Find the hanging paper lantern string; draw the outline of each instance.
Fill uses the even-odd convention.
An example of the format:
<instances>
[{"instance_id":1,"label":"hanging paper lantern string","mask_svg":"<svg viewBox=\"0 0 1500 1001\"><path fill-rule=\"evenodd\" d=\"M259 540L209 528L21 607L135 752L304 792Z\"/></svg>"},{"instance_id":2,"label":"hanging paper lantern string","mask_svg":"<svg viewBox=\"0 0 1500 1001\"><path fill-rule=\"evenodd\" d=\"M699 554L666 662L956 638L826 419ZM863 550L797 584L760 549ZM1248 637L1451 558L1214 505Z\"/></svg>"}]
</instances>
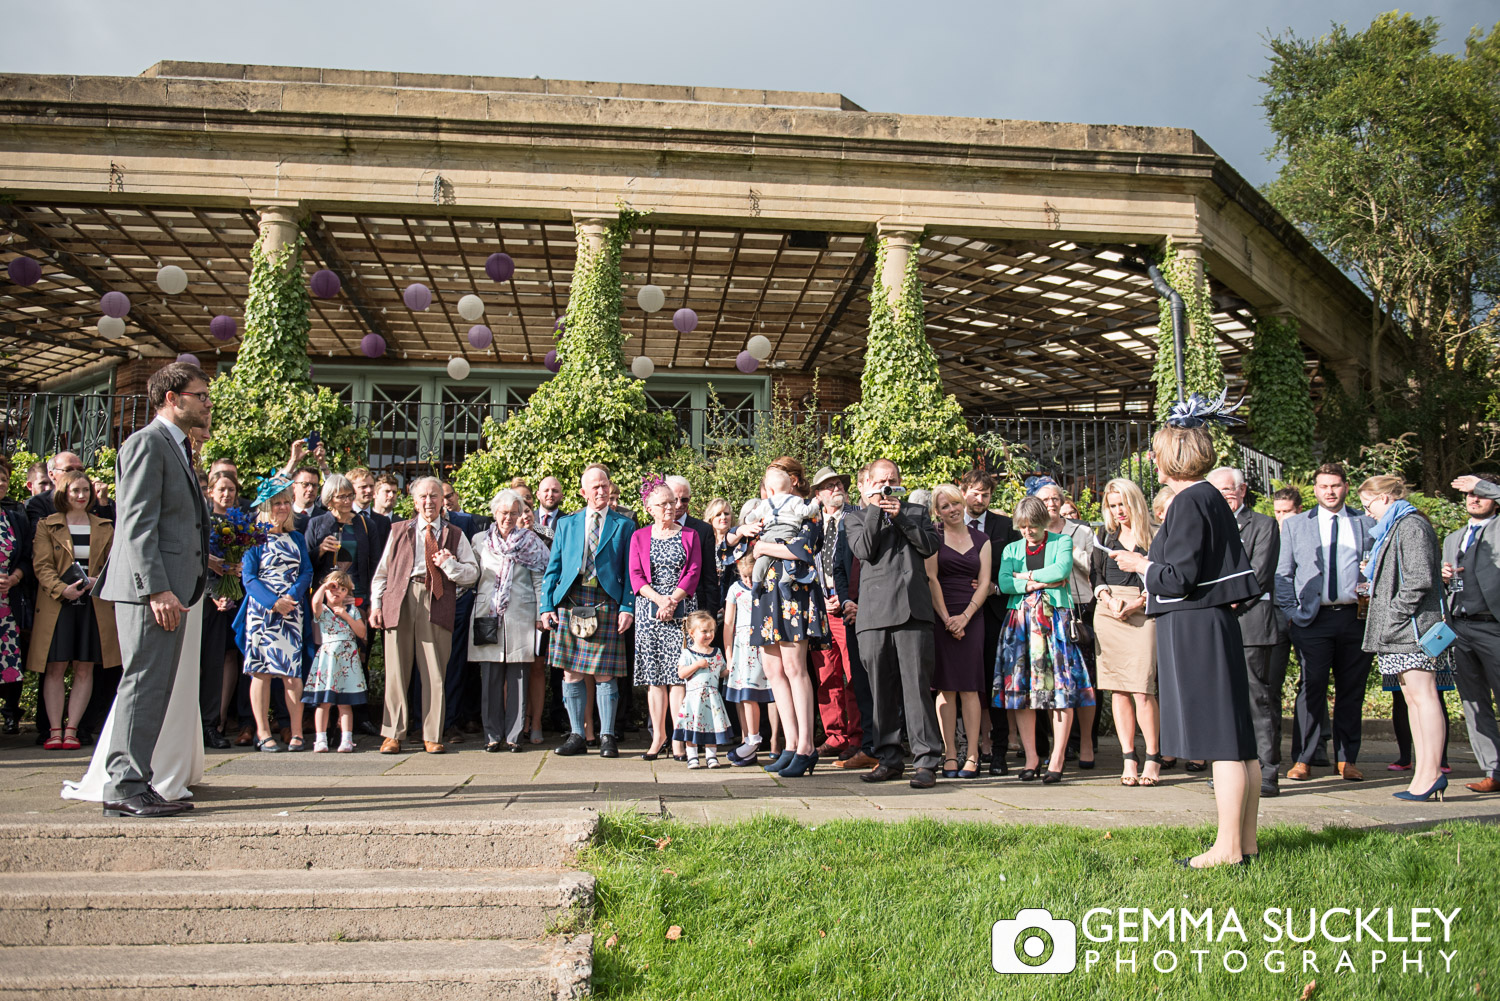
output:
<instances>
[{"instance_id":1,"label":"hanging paper lantern string","mask_svg":"<svg viewBox=\"0 0 1500 1001\"><path fill-rule=\"evenodd\" d=\"M25 256L20 256L11 260L7 267L7 272L11 280L16 284L24 287L28 287L35 284L40 280L42 272L39 264L35 259Z\"/></svg>"},{"instance_id":2,"label":"hanging paper lantern string","mask_svg":"<svg viewBox=\"0 0 1500 1001\"><path fill-rule=\"evenodd\" d=\"M331 298L339 294L341 287L341 279L336 272L326 269L322 269L314 273L310 281L310 287L313 295L319 298Z\"/></svg>"},{"instance_id":3,"label":"hanging paper lantern string","mask_svg":"<svg viewBox=\"0 0 1500 1001\"><path fill-rule=\"evenodd\" d=\"M544 360L544 367L549 371L555 374L560 371L561 363L558 355L558 351L555 348L548 351Z\"/></svg>"},{"instance_id":4,"label":"hanging paper lantern string","mask_svg":"<svg viewBox=\"0 0 1500 1001\"><path fill-rule=\"evenodd\" d=\"M736 358L736 368L741 372L747 374L753 373L758 369L759 361L747 350L740 352Z\"/></svg>"},{"instance_id":5,"label":"hanging paper lantern string","mask_svg":"<svg viewBox=\"0 0 1500 1001\"><path fill-rule=\"evenodd\" d=\"M772 351L771 341L765 336L757 334L748 339L746 351L758 361L764 361L769 357Z\"/></svg>"},{"instance_id":6,"label":"hanging paper lantern string","mask_svg":"<svg viewBox=\"0 0 1500 1001\"><path fill-rule=\"evenodd\" d=\"M645 380L649 378L654 372L654 362L648 356L642 355L636 357L633 361L631 367L632 374L638 379Z\"/></svg>"},{"instance_id":7,"label":"hanging paper lantern string","mask_svg":"<svg viewBox=\"0 0 1500 1001\"><path fill-rule=\"evenodd\" d=\"M210 332L217 339L221 341L228 341L234 338L237 332L237 320L233 316L225 314L218 314L210 322Z\"/></svg>"},{"instance_id":8,"label":"hanging paper lantern string","mask_svg":"<svg viewBox=\"0 0 1500 1001\"><path fill-rule=\"evenodd\" d=\"M403 301L408 308L414 311L424 311L429 308L432 300L431 290L426 285L419 283L413 283L405 288L403 292Z\"/></svg>"},{"instance_id":9,"label":"hanging paper lantern string","mask_svg":"<svg viewBox=\"0 0 1500 1001\"><path fill-rule=\"evenodd\" d=\"M107 316L118 318L122 318L129 314L131 306L130 300L123 292L111 291L106 293L101 297L100 304L101 311Z\"/></svg>"},{"instance_id":10,"label":"hanging paper lantern string","mask_svg":"<svg viewBox=\"0 0 1500 1001\"><path fill-rule=\"evenodd\" d=\"M383 356L388 348L384 337L377 333L368 333L361 339L361 351L367 358L378 358Z\"/></svg>"},{"instance_id":11,"label":"hanging paper lantern string","mask_svg":"<svg viewBox=\"0 0 1500 1001\"><path fill-rule=\"evenodd\" d=\"M662 289L654 285L647 285L642 287L638 293L637 300L638 305L645 313L653 313L661 309L665 303L665 295Z\"/></svg>"},{"instance_id":12,"label":"hanging paper lantern string","mask_svg":"<svg viewBox=\"0 0 1500 1001\"><path fill-rule=\"evenodd\" d=\"M491 254L486 260L485 271L493 281L502 282L510 279L514 273L515 269L514 261L508 254L501 252Z\"/></svg>"},{"instance_id":13,"label":"hanging paper lantern string","mask_svg":"<svg viewBox=\"0 0 1500 1001\"><path fill-rule=\"evenodd\" d=\"M484 303L480 296L473 294L467 294L458 300L457 309L461 317L465 320L471 322L477 321L484 315L485 309Z\"/></svg>"},{"instance_id":14,"label":"hanging paper lantern string","mask_svg":"<svg viewBox=\"0 0 1500 1001\"><path fill-rule=\"evenodd\" d=\"M466 379L470 374L471 366L467 359L461 356L454 356L447 362L447 373L453 379L459 381Z\"/></svg>"},{"instance_id":15,"label":"hanging paper lantern string","mask_svg":"<svg viewBox=\"0 0 1500 1001\"><path fill-rule=\"evenodd\" d=\"M493 339L491 328L481 324L470 327L467 336L468 342L476 349L484 349L489 347Z\"/></svg>"},{"instance_id":16,"label":"hanging paper lantern string","mask_svg":"<svg viewBox=\"0 0 1500 1001\"><path fill-rule=\"evenodd\" d=\"M156 276L156 283L163 293L170 295L175 295L184 291L188 284L188 279L184 270L176 265L168 265L159 269Z\"/></svg>"},{"instance_id":17,"label":"hanging paper lantern string","mask_svg":"<svg viewBox=\"0 0 1500 1001\"><path fill-rule=\"evenodd\" d=\"M113 340L122 337L126 331L126 325L122 319L109 316L102 316L97 323L97 328L100 336Z\"/></svg>"},{"instance_id":18,"label":"hanging paper lantern string","mask_svg":"<svg viewBox=\"0 0 1500 1001\"><path fill-rule=\"evenodd\" d=\"M684 307L676 311L673 316L673 325L676 330L684 334L692 332L698 324L698 316L694 310Z\"/></svg>"},{"instance_id":19,"label":"hanging paper lantern string","mask_svg":"<svg viewBox=\"0 0 1500 1001\"><path fill-rule=\"evenodd\" d=\"M181 364L188 364L197 367L202 367L197 356L191 353L182 353L176 357L175 362Z\"/></svg>"}]
</instances>

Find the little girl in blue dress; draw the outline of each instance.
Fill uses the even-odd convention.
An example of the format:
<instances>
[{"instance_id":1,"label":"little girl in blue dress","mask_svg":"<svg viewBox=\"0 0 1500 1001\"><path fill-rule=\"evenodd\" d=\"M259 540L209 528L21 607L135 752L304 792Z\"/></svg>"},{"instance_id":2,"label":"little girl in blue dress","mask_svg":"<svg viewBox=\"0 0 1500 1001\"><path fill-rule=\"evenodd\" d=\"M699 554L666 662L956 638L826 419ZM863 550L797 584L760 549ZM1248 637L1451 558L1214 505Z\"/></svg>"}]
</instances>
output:
<instances>
[{"instance_id":1,"label":"little girl in blue dress","mask_svg":"<svg viewBox=\"0 0 1500 1001\"><path fill-rule=\"evenodd\" d=\"M337 705L342 739L337 750L342 753L354 752L352 706L366 703L366 685L357 642L366 636L366 627L353 596L354 586L351 578L344 570L331 571L312 597L311 608L321 635L321 643L312 664L301 701L315 706L315 736L314 753L328 752L329 748L327 734L331 706Z\"/></svg>"},{"instance_id":2,"label":"little girl in blue dress","mask_svg":"<svg viewBox=\"0 0 1500 1001\"><path fill-rule=\"evenodd\" d=\"M723 653L712 646L716 631L715 617L707 611L694 611L684 619L685 645L678 662L678 674L686 683L686 689L671 740L685 743L689 769L700 769L698 746L706 746L706 765L710 768L719 768L715 745L731 743L733 739L731 725L719 688L720 680L729 672Z\"/></svg>"},{"instance_id":3,"label":"little girl in blue dress","mask_svg":"<svg viewBox=\"0 0 1500 1001\"><path fill-rule=\"evenodd\" d=\"M773 694L760 657L760 648L751 644L754 617L751 573L756 559L747 555L735 562L739 577L729 587L724 604L726 646L730 667L724 698L727 703L736 703L744 743L727 753L728 760L735 766L755 765L762 738L760 732L761 704L767 704L772 726L772 753L779 742L779 721L776 715Z\"/></svg>"}]
</instances>

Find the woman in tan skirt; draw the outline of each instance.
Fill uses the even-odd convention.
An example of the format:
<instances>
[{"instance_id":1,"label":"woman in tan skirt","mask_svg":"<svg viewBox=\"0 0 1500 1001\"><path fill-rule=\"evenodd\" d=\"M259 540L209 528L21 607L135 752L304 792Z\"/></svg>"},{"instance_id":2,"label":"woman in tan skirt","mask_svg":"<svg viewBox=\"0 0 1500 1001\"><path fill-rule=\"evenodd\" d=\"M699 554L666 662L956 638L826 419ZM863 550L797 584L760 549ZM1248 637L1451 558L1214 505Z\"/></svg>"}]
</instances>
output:
<instances>
[{"instance_id":1,"label":"woman in tan skirt","mask_svg":"<svg viewBox=\"0 0 1500 1001\"><path fill-rule=\"evenodd\" d=\"M1155 623L1145 615L1146 598L1139 575L1122 571L1115 562L1104 557L1105 550L1127 550L1146 555L1153 537L1152 522L1142 490L1129 479L1117 478L1107 482L1104 492L1104 526L1098 533L1099 545L1093 551L1091 581L1096 599L1095 627L1098 689L1112 692L1112 710L1125 764L1120 783L1127 786L1155 786L1158 782L1162 760L1158 749L1159 717L1157 700ZM1134 739L1138 724L1145 742L1146 763L1138 776Z\"/></svg>"}]
</instances>

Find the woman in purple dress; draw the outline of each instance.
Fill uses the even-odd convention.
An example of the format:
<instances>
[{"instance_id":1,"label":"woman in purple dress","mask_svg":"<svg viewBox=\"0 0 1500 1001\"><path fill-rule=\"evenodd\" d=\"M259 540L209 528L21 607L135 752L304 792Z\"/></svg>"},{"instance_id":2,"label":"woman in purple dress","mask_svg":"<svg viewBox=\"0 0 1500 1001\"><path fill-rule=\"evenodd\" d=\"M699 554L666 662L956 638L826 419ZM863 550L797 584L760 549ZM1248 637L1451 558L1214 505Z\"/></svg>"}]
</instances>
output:
<instances>
[{"instance_id":1,"label":"woman in purple dress","mask_svg":"<svg viewBox=\"0 0 1500 1001\"><path fill-rule=\"evenodd\" d=\"M937 694L937 711L944 748L943 777L948 778L973 778L979 775L980 690L984 681L983 620L971 627L972 619L981 612L991 574L991 548L988 536L966 525L963 493L948 483L934 488L932 506L942 532L942 542L934 556L927 558L925 563L935 614L935 667L932 684ZM966 755L961 769L956 750L956 721L961 704L966 738Z\"/></svg>"}]
</instances>

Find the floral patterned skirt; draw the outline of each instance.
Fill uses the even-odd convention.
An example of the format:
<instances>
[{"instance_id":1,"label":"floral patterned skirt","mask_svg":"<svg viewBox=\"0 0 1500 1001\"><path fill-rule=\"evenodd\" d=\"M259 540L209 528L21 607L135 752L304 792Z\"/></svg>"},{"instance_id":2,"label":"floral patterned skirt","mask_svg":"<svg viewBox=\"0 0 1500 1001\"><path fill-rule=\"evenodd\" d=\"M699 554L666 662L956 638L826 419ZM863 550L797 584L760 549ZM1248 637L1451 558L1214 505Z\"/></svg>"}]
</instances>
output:
<instances>
[{"instance_id":1,"label":"floral patterned skirt","mask_svg":"<svg viewBox=\"0 0 1500 1001\"><path fill-rule=\"evenodd\" d=\"M994 706L1010 709L1065 709L1096 705L1094 693L1079 648L1067 639L1067 628L1072 609L1049 607L1045 610L1026 607L1008 610L995 663Z\"/></svg>"},{"instance_id":2,"label":"floral patterned skirt","mask_svg":"<svg viewBox=\"0 0 1500 1001\"><path fill-rule=\"evenodd\" d=\"M811 649L828 649L831 635L821 589L817 582L802 583L786 578L780 560L772 565L763 583L755 585L752 613L753 628L750 641L753 646L765 646L783 643L809 642Z\"/></svg>"}]
</instances>

